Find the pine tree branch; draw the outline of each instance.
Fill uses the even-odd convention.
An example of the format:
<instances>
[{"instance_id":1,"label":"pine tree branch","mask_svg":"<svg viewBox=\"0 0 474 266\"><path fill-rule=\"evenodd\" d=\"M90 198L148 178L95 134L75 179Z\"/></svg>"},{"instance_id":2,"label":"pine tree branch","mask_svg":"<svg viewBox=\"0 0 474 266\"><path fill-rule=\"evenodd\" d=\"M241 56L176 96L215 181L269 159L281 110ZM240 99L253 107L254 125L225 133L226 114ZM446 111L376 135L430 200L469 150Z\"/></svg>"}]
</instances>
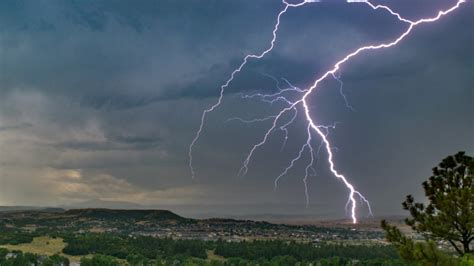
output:
<instances>
[{"instance_id":1,"label":"pine tree branch","mask_svg":"<svg viewBox=\"0 0 474 266\"><path fill-rule=\"evenodd\" d=\"M457 246L452 240L448 239L449 242L459 254L459 255L463 256L464 254L464 252L457 247Z\"/></svg>"}]
</instances>

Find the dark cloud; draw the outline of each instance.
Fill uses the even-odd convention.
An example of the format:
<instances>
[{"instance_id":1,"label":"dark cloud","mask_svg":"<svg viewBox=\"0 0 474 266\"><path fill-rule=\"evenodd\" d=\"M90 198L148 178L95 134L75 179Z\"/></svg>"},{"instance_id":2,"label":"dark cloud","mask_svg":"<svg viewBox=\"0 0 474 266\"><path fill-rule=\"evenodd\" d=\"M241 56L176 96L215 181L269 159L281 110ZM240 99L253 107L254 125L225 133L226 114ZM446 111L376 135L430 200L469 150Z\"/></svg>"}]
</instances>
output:
<instances>
[{"instance_id":1,"label":"dark cloud","mask_svg":"<svg viewBox=\"0 0 474 266\"><path fill-rule=\"evenodd\" d=\"M116 108L120 109L141 106L168 96L170 90L180 91L179 87L185 87L207 76L207 71L216 65L225 66L221 73L234 66L228 66L228 58L240 58L244 51L259 45L263 37L259 33L270 28L274 14L266 11L264 18L258 13L265 9L276 10L279 6L267 1L260 4L223 2L219 1L209 2L204 5L198 1L192 1L183 6L177 5L172 1L158 3L151 1L121 1L111 5L109 1L52 1L27 1L20 3L5 1L0 8L4 11L0 17L2 40L2 92L9 91L15 88L34 89L50 94L61 95L86 106ZM245 37L235 29L248 28L253 25L251 32L245 33ZM204 85L213 85L224 78L215 76L213 82ZM256 19L269 18L257 26Z\"/></svg>"}]
</instances>

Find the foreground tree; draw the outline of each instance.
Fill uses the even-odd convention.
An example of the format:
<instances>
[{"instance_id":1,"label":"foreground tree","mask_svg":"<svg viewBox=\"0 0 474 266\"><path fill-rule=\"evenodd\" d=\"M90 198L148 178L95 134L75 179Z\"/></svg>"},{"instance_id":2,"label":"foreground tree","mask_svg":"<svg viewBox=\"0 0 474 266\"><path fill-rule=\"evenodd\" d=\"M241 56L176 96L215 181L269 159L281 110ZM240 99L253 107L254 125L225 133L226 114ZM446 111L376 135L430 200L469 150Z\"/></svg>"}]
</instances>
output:
<instances>
[{"instance_id":1,"label":"foreground tree","mask_svg":"<svg viewBox=\"0 0 474 266\"><path fill-rule=\"evenodd\" d=\"M450 243L460 256L472 253L471 244L474 238L474 159L463 152L459 152L453 156L446 157L438 166L433 169L433 175L422 184L428 200L428 205L416 202L412 196L408 195L402 207L410 212L411 217L404 221L416 232L421 234L430 241L426 243L415 243L410 239L404 236L396 227L388 225L384 220L382 226L387 234L387 239L398 247L401 255L406 259L411 260L435 258L439 261L446 259L437 249L434 241L444 240Z\"/></svg>"}]
</instances>

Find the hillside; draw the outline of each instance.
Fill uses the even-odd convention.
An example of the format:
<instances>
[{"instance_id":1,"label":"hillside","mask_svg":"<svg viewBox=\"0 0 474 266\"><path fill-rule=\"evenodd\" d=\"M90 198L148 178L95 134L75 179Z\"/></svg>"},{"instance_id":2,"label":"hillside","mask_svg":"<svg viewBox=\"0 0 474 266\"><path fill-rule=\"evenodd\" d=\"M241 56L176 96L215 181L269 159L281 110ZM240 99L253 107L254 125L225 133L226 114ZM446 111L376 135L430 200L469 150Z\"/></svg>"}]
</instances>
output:
<instances>
[{"instance_id":1,"label":"hillside","mask_svg":"<svg viewBox=\"0 0 474 266\"><path fill-rule=\"evenodd\" d=\"M63 215L73 216L79 218L85 218L103 220L126 220L149 221L166 221L185 222L191 220L178 215L168 210L139 210L105 209L99 209L91 208L89 209L74 209L65 211Z\"/></svg>"}]
</instances>

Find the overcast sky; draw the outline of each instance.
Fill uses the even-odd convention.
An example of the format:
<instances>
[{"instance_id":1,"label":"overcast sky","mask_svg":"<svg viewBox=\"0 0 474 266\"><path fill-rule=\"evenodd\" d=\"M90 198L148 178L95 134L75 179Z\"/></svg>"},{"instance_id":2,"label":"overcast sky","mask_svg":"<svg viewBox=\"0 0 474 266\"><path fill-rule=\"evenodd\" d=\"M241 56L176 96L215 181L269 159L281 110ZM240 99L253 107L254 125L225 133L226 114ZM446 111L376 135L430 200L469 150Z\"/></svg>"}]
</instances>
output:
<instances>
[{"instance_id":1,"label":"overcast sky","mask_svg":"<svg viewBox=\"0 0 474 266\"><path fill-rule=\"evenodd\" d=\"M276 16L283 6L278 0L246 1L211 0L165 1L142 0L128 1L85 0L81 1L40 0L20 1L0 1L0 205L29 205L56 206L94 200L129 202L152 206L167 205L199 205L205 212L222 211L217 205L234 206L224 210L229 214L265 211L280 214L305 213L323 217L344 217L347 191L327 170L326 153L321 152L315 175L309 179L310 206L306 209L302 179L307 157L283 178L278 189L274 192L273 181L295 155L305 139L305 126L300 116L289 129L289 141L282 150L283 132L275 132L264 146L255 153L246 176L236 176L250 148L261 139L270 122L247 125L226 119L237 116L248 119L274 114L282 106L240 99L239 93L276 92L277 84L269 75L281 81L285 78L304 89L344 55L365 44L389 41L403 32L408 26L382 10L374 11L364 4L328 1L291 9L282 17L281 26L274 50L261 60L251 60L230 86L220 108L208 116L202 135L194 149L196 178L192 181L188 165L188 147L198 127L202 111L216 101L219 89L246 54L259 52L268 47ZM347 108L339 92L339 82L327 79L310 99L312 115L322 124L338 122L336 129L330 131L329 138L334 145L337 166L372 203L375 214L400 213L405 194L414 194L418 200L423 196L421 183L441 159L460 150L474 155L473 25L473 1L468 1L457 10L435 23L422 25L395 48L361 54L342 67L340 74L347 99L354 110ZM438 9L451 7L455 1L403 1L382 1L411 20L435 15Z\"/></svg>"}]
</instances>

